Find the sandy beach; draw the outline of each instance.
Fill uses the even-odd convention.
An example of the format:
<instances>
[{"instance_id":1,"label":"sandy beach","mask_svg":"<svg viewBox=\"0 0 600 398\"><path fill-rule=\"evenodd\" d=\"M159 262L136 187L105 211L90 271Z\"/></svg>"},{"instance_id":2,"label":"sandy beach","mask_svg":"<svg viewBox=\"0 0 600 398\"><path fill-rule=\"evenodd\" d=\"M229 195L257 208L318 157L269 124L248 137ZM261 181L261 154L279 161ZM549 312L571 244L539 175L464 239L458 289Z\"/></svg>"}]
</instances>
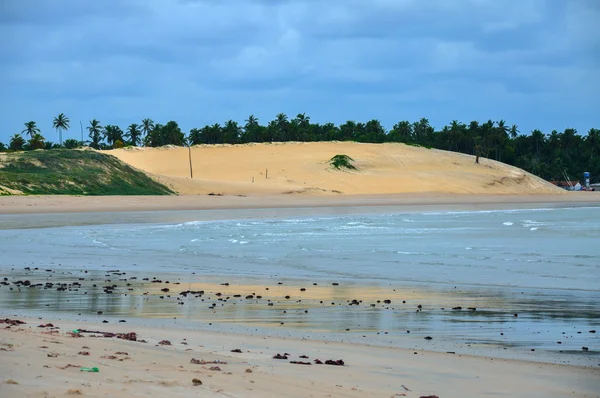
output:
<instances>
[{"instance_id":1,"label":"sandy beach","mask_svg":"<svg viewBox=\"0 0 600 398\"><path fill-rule=\"evenodd\" d=\"M98 213L143 211L198 210L232 210L273 209L283 214L293 214L303 208L322 214L335 209L346 209L359 208L361 212L380 207L390 210L407 211L415 210L458 209L483 210L488 209L547 207L594 206L600 203L600 192L571 192L558 195L552 194L522 195L488 195L429 193L384 194L378 195L344 195L334 196L312 195L308 196L300 195L223 195L137 196L94 196L90 197L53 195L45 196L0 196L0 214L55 213Z\"/></svg>"},{"instance_id":2,"label":"sandy beach","mask_svg":"<svg viewBox=\"0 0 600 398\"><path fill-rule=\"evenodd\" d=\"M0 348L2 352L0 390L1 396L140 396L160 395L178 397L193 394L218 397L401 397L437 396L445 398L497 396L506 397L597 397L600 384L600 370L593 369L418 351L372 347L364 345L271 338L134 326L121 323L109 325L51 319L20 318L27 324L11 326L3 323L0 333ZM97 333L72 333L81 329L96 332L125 333L135 332L137 342L107 337ZM344 366L317 365L315 359L322 361L343 359ZM80 367L98 367L99 373L81 372ZM273 359L276 354L286 355L287 359ZM313 365L292 364L291 360L305 362ZM193 359L208 363L193 364Z\"/></svg>"}]
</instances>

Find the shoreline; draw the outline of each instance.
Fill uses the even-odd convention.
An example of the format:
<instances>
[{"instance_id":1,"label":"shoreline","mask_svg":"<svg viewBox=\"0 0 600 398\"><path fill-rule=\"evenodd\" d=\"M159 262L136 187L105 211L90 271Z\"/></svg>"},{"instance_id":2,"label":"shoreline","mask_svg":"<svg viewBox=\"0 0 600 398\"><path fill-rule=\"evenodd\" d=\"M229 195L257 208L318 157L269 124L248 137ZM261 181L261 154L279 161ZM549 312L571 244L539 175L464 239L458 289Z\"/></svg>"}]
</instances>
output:
<instances>
[{"instance_id":1,"label":"shoreline","mask_svg":"<svg viewBox=\"0 0 600 398\"><path fill-rule=\"evenodd\" d=\"M122 323L83 322L31 317L22 319L28 324L0 328L0 345L3 350L0 362L0 392L15 396L36 396L41 393L98 396L109 394L136 396L161 393L171 396L188 396L194 392L201 392L210 396L279 396L284 387L288 397L304 397L310 395L339 397L390 396L420 397L434 394L444 398L487 395L510 397L530 397L540 393L545 397L591 397L598 393L600 369L538 363L514 360L374 346L351 343L307 340L185 330L174 327L161 328ZM138 339L146 339L148 343L128 341L116 338L94 338L88 333L79 338L69 337L69 332L83 327L100 332L126 333L135 332ZM314 365L316 359L344 360L344 366ZM217 361L218 370L209 368L214 364L201 365L190 364L191 358L208 361ZM98 367L100 373L87 373L79 371L79 366ZM291 360L310 361L314 366L290 365ZM290 353L288 360L272 359L274 354ZM193 386L191 378L199 378L204 383L200 386ZM3 311L0 318L16 319ZM172 345L158 345L161 340L168 340ZM37 327L52 322L53 327ZM78 355L84 348L89 355ZM241 353L232 353L232 349L240 349ZM306 354L308 359L297 359Z\"/></svg>"},{"instance_id":2,"label":"shoreline","mask_svg":"<svg viewBox=\"0 0 600 398\"><path fill-rule=\"evenodd\" d=\"M529 208L533 206L568 207L600 206L600 193L592 192L566 192L562 194L500 195L427 193L356 195L286 195L282 194L270 195L222 195L138 196L71 196L55 195L33 196L0 196L0 214L80 213L143 211L201 210L264 209L287 209L310 208L318 209L330 207L349 208L398 207L407 209L440 208L497 209L510 208L514 206Z\"/></svg>"},{"instance_id":3,"label":"shoreline","mask_svg":"<svg viewBox=\"0 0 600 398\"><path fill-rule=\"evenodd\" d=\"M548 208L579 208L600 206L600 193L584 192L555 195L464 195L433 193L419 194L368 195L318 196L282 195L221 196L199 195L165 196L0 196L0 229L31 228L94 225L152 223L159 224L180 223L192 221L217 221L251 219L272 219L296 217L317 217L399 213L522 210Z\"/></svg>"}]
</instances>

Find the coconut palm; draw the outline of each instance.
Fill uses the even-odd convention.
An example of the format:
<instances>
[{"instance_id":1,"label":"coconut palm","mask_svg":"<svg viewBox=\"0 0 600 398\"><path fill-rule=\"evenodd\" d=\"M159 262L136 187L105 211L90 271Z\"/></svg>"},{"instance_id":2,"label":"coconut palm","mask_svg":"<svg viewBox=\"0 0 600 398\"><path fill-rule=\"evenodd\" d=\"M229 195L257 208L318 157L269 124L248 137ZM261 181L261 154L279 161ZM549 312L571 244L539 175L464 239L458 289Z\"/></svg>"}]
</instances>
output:
<instances>
[{"instance_id":1,"label":"coconut palm","mask_svg":"<svg viewBox=\"0 0 600 398\"><path fill-rule=\"evenodd\" d=\"M63 142L62 139L62 132L69 129L70 125L70 120L64 113L60 113L57 117L54 118L53 122L53 126L57 131L59 134L59 142L62 147Z\"/></svg>"},{"instance_id":2,"label":"coconut palm","mask_svg":"<svg viewBox=\"0 0 600 398\"><path fill-rule=\"evenodd\" d=\"M102 132L104 137L109 145L114 145L118 141L123 142L123 131L118 126L114 125L106 125L104 128L103 132Z\"/></svg>"},{"instance_id":3,"label":"coconut palm","mask_svg":"<svg viewBox=\"0 0 600 398\"><path fill-rule=\"evenodd\" d=\"M25 142L25 141L21 134L14 134L11 138L9 144L9 149L16 151L21 150L23 149Z\"/></svg>"},{"instance_id":4,"label":"coconut palm","mask_svg":"<svg viewBox=\"0 0 600 398\"><path fill-rule=\"evenodd\" d=\"M33 138L36 133L40 133L40 129L36 126L36 122L32 121L29 121L24 124L26 128L20 133L25 133L31 137L29 138Z\"/></svg>"},{"instance_id":5,"label":"coconut palm","mask_svg":"<svg viewBox=\"0 0 600 398\"><path fill-rule=\"evenodd\" d=\"M90 122L90 126L88 127L87 128L89 132L89 136L91 140L90 147L97 149L99 149L100 145L100 143L102 140L102 133L103 129L98 120L94 119Z\"/></svg>"},{"instance_id":6,"label":"coconut palm","mask_svg":"<svg viewBox=\"0 0 600 398\"><path fill-rule=\"evenodd\" d=\"M134 123L128 126L126 135L129 139L132 146L138 146L141 142L141 135L142 133L139 128L140 127L139 125Z\"/></svg>"},{"instance_id":7,"label":"coconut palm","mask_svg":"<svg viewBox=\"0 0 600 398\"><path fill-rule=\"evenodd\" d=\"M28 142L30 148L33 149L43 149L45 148L45 144L44 142L45 138L39 133L35 133Z\"/></svg>"},{"instance_id":8,"label":"coconut palm","mask_svg":"<svg viewBox=\"0 0 600 398\"><path fill-rule=\"evenodd\" d=\"M148 118L146 118L142 120L142 130L143 134L147 136L148 134L154 130L155 126L155 124L152 119Z\"/></svg>"}]
</instances>

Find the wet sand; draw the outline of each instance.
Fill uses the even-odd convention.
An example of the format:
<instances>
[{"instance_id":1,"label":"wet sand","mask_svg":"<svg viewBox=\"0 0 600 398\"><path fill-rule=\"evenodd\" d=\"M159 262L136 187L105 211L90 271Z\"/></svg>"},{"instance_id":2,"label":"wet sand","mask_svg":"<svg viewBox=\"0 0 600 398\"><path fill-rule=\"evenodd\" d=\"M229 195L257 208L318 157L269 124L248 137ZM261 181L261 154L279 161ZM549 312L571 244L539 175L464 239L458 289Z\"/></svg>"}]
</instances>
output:
<instances>
[{"instance_id":1,"label":"wet sand","mask_svg":"<svg viewBox=\"0 0 600 398\"><path fill-rule=\"evenodd\" d=\"M39 316L72 321L101 322L113 324L124 318L133 325L270 337L281 337L317 341L343 342L375 346L425 350L433 352L454 352L458 354L592 367L600 366L600 352L597 348L595 329L600 329L595 308L597 292L541 291L528 289L455 287L439 288L420 283L387 284L355 284L351 282L311 281L294 279L237 277L113 270L76 270L54 265L47 269L29 268L0 271L0 315Z\"/></svg>"}]
</instances>

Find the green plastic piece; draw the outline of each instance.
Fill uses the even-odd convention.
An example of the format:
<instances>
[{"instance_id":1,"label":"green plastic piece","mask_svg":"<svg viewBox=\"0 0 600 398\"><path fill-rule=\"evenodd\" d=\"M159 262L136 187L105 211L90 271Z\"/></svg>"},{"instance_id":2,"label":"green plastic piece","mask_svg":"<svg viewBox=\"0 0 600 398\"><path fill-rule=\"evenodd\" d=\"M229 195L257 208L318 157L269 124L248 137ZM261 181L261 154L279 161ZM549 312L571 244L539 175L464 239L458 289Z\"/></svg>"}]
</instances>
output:
<instances>
[{"instance_id":1,"label":"green plastic piece","mask_svg":"<svg viewBox=\"0 0 600 398\"><path fill-rule=\"evenodd\" d=\"M82 367L81 366L80 371L87 372L99 372L99 369L96 367Z\"/></svg>"}]
</instances>

